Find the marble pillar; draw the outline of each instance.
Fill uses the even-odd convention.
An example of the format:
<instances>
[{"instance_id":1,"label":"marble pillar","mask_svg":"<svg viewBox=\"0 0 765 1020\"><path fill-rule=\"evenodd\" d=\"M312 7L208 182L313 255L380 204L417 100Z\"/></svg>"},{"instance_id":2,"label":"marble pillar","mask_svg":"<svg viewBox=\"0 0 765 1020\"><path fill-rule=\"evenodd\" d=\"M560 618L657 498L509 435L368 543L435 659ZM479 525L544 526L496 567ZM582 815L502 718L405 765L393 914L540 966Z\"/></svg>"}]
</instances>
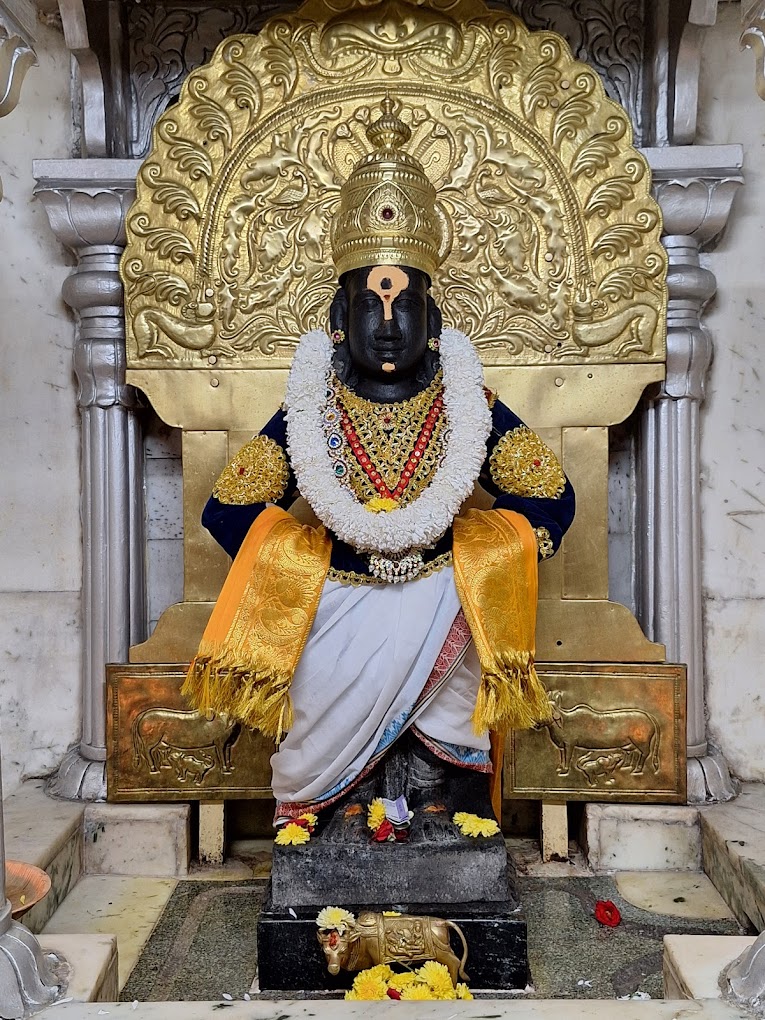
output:
<instances>
[{"instance_id":1,"label":"marble pillar","mask_svg":"<svg viewBox=\"0 0 765 1020\"><path fill-rule=\"evenodd\" d=\"M701 311L716 291L715 275L700 265L699 253L713 247L728 219L734 195L743 182L741 169L743 154L740 146L692 146L647 150L652 167L655 193L663 212L665 236L663 240L669 256L668 291L667 373L665 382L644 400L640 428L638 470L638 593L640 622L649 638L666 646L668 661L688 664L688 798L691 803L731 799L736 792L723 758L706 743L701 579L699 410L713 350L711 337L701 322Z\"/></svg>"},{"instance_id":2,"label":"marble pillar","mask_svg":"<svg viewBox=\"0 0 765 1020\"><path fill-rule=\"evenodd\" d=\"M137 395L125 382L125 334L122 285L119 276L119 261L125 242L124 219L135 193L135 163L129 160L35 160L36 196L43 202L54 234L76 255L78 265L63 285L63 298L75 313L77 322L74 358L82 432L81 479L81 510L83 533L83 632L82 731L80 743L67 753L49 787L50 794L68 799L105 800L105 664L127 661L129 646L145 638L144 529L142 448Z\"/></svg>"}]
</instances>

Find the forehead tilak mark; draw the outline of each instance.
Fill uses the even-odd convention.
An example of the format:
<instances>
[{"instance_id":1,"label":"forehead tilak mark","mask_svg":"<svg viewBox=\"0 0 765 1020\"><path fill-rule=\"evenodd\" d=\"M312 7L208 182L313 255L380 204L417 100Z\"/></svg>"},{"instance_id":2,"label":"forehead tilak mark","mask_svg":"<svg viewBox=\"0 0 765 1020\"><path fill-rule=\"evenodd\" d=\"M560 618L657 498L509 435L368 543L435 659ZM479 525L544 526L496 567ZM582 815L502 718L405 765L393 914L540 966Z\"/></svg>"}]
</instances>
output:
<instances>
[{"instance_id":1,"label":"forehead tilak mark","mask_svg":"<svg viewBox=\"0 0 765 1020\"><path fill-rule=\"evenodd\" d=\"M409 285L409 277L400 267L392 266L377 266L370 270L366 283L367 288L382 299L384 311L384 317L386 321L392 319L392 304L401 292L407 289Z\"/></svg>"}]
</instances>

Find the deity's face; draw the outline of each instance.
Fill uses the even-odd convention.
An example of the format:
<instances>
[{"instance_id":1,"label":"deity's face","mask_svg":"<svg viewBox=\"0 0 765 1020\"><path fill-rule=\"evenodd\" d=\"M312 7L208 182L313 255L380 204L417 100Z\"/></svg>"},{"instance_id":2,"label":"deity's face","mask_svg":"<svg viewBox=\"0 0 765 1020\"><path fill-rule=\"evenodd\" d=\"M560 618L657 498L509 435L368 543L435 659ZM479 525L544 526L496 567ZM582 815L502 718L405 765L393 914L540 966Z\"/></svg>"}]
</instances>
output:
<instances>
[{"instance_id":1,"label":"deity's face","mask_svg":"<svg viewBox=\"0 0 765 1020\"><path fill-rule=\"evenodd\" d=\"M428 349L428 337L441 335L441 313L428 293L429 280L426 274L417 269L393 265L383 265L352 270L343 275L341 287L336 294L330 312L331 329L344 330L346 340L335 351L334 366L339 378L361 395L373 400L392 401L408 398L429 384L439 366L438 354Z\"/></svg>"},{"instance_id":2,"label":"deity's face","mask_svg":"<svg viewBox=\"0 0 765 1020\"><path fill-rule=\"evenodd\" d=\"M420 364L427 349L428 331L427 277L419 271L398 266L377 266L350 272L344 282L348 300L347 338L351 358L358 373L382 380L396 376L400 378L409 374Z\"/></svg>"}]
</instances>

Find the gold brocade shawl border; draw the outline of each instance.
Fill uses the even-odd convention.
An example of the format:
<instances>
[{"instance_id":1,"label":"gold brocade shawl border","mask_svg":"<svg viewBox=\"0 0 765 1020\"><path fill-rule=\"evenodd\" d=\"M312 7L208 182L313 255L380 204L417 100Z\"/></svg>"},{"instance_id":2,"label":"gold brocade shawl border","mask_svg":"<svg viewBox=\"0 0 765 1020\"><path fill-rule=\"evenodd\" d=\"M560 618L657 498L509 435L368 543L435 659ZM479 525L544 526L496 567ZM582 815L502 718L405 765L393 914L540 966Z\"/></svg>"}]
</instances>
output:
<instances>
[{"instance_id":1,"label":"gold brocade shawl border","mask_svg":"<svg viewBox=\"0 0 765 1020\"><path fill-rule=\"evenodd\" d=\"M481 668L481 682L473 718L475 732L482 732L488 729L502 733L511 728L526 729L541 721L551 719L551 709L545 689L537 675L534 663L538 581L538 548L533 528L522 515L509 511L472 509L455 519L453 553L455 585L477 649Z\"/></svg>"},{"instance_id":2,"label":"gold brocade shawl border","mask_svg":"<svg viewBox=\"0 0 765 1020\"><path fill-rule=\"evenodd\" d=\"M301 525L295 518L277 507L267 507L253 523L233 563L181 691L200 712L224 713L278 741L293 723L289 687L313 623L330 562L331 542L323 527L315 528Z\"/></svg>"}]
</instances>

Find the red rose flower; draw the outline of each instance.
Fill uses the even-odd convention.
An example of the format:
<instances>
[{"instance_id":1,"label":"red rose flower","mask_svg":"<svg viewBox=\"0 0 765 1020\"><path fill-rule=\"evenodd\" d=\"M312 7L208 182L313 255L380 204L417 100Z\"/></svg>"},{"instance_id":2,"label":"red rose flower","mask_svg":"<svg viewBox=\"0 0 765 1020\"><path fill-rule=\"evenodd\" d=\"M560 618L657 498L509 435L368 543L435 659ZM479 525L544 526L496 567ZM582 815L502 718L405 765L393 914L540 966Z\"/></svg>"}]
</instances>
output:
<instances>
[{"instance_id":1,"label":"red rose flower","mask_svg":"<svg viewBox=\"0 0 765 1020\"><path fill-rule=\"evenodd\" d=\"M374 833L374 840L378 842L387 841L394 831L392 823L386 818L380 825Z\"/></svg>"},{"instance_id":2,"label":"red rose flower","mask_svg":"<svg viewBox=\"0 0 765 1020\"><path fill-rule=\"evenodd\" d=\"M597 901L594 910L594 915L597 921L601 924L608 927L615 927L619 925L621 921L621 913L612 901Z\"/></svg>"}]
</instances>

